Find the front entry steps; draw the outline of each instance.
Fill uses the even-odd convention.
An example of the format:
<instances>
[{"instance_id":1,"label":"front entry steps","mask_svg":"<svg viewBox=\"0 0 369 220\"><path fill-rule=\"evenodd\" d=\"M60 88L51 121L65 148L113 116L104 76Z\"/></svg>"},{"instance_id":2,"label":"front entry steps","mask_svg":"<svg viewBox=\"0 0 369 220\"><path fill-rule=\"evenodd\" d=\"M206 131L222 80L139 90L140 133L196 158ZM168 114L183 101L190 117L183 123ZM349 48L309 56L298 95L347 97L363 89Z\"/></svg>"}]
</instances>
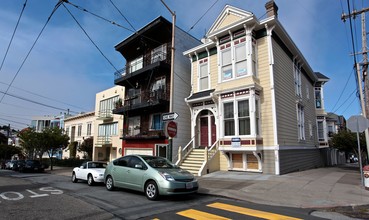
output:
<instances>
[{"instance_id":1,"label":"front entry steps","mask_svg":"<svg viewBox=\"0 0 369 220\"><path fill-rule=\"evenodd\" d=\"M198 176L198 173L201 168L202 164L203 164L204 160L205 149L193 149L190 153L183 161L180 166L181 168L186 170L193 174L194 176Z\"/></svg>"}]
</instances>

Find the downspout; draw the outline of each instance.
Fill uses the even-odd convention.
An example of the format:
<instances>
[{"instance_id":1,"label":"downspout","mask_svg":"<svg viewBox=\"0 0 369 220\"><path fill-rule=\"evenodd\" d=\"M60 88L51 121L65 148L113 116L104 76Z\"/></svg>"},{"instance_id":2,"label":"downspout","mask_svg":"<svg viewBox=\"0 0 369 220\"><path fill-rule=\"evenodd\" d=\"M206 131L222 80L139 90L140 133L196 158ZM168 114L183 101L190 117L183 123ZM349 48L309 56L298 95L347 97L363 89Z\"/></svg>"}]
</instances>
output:
<instances>
[{"instance_id":1,"label":"downspout","mask_svg":"<svg viewBox=\"0 0 369 220\"><path fill-rule=\"evenodd\" d=\"M269 63L270 83L271 98L272 110L272 124L273 128L274 136L273 144L275 148L274 150L275 160L275 174L278 175L280 174L279 152L278 142L277 125L276 104L275 94L274 75L274 58L272 40L272 33L275 26L273 26L269 28L267 24L265 24L265 27L267 31L268 52Z\"/></svg>"}]
</instances>

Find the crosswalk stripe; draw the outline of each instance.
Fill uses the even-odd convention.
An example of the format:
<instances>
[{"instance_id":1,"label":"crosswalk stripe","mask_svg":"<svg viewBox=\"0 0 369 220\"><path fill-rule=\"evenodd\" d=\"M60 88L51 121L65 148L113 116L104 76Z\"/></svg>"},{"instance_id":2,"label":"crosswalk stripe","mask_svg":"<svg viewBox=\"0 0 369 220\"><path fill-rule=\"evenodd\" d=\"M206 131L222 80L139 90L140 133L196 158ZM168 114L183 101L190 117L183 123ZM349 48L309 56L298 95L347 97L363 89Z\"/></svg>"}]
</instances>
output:
<instances>
[{"instance_id":1,"label":"crosswalk stripe","mask_svg":"<svg viewBox=\"0 0 369 220\"><path fill-rule=\"evenodd\" d=\"M192 209L188 209L188 210L183 211L176 213L176 214L189 218L197 220L213 220L231 220L231 219L216 215L200 211Z\"/></svg>"},{"instance_id":2,"label":"crosswalk stripe","mask_svg":"<svg viewBox=\"0 0 369 220\"><path fill-rule=\"evenodd\" d=\"M208 206L214 208L220 209L237 213L247 215L256 217L261 218L275 220L301 220L298 218L296 218L288 216L278 214L267 212L251 209L237 206L221 203L213 203L206 206Z\"/></svg>"}]
</instances>

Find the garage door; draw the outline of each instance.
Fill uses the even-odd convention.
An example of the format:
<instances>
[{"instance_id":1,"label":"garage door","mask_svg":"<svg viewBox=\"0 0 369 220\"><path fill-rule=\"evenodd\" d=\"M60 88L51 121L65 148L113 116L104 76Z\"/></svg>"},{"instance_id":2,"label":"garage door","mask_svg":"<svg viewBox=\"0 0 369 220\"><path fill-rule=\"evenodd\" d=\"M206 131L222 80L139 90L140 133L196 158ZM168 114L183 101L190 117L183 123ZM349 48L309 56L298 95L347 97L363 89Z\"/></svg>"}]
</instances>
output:
<instances>
[{"instance_id":1,"label":"garage door","mask_svg":"<svg viewBox=\"0 0 369 220\"><path fill-rule=\"evenodd\" d=\"M137 154L142 155L153 155L153 150L149 148L129 148L125 149L125 155Z\"/></svg>"}]
</instances>

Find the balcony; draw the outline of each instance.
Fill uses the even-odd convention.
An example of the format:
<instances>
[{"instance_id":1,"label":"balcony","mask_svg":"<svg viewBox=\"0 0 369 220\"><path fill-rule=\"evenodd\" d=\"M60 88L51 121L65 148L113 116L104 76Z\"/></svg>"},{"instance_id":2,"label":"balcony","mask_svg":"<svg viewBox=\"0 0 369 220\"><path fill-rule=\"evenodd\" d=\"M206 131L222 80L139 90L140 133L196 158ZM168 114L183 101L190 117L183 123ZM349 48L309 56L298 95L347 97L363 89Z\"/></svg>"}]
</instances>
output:
<instances>
[{"instance_id":1,"label":"balcony","mask_svg":"<svg viewBox=\"0 0 369 220\"><path fill-rule=\"evenodd\" d=\"M95 144L97 146L102 146L111 145L112 143L112 137L110 136L98 136Z\"/></svg>"},{"instance_id":2,"label":"balcony","mask_svg":"<svg viewBox=\"0 0 369 220\"><path fill-rule=\"evenodd\" d=\"M98 112L97 119L98 120L108 120L113 118L112 110L110 109L103 109L105 110L101 110Z\"/></svg>"},{"instance_id":3,"label":"balcony","mask_svg":"<svg viewBox=\"0 0 369 220\"><path fill-rule=\"evenodd\" d=\"M151 91L144 91L139 94L137 94L134 96L126 96L124 101L124 105L121 107L117 108L113 110L113 114L118 114L122 115L127 113L131 113L128 115L132 116L141 114L144 110L152 110L156 112L161 112L159 111L168 110L166 109L169 105L169 92L166 91L166 89L157 89L159 90Z\"/></svg>"},{"instance_id":4,"label":"balcony","mask_svg":"<svg viewBox=\"0 0 369 220\"><path fill-rule=\"evenodd\" d=\"M169 71L170 67L170 63L171 61L170 54L165 52L157 52L153 53L150 51L143 56L142 59L137 59L133 61L128 64L123 68L119 70L114 73L114 84L124 86L128 86L132 87L128 81L128 80L141 81L140 76L141 74L146 72L147 71L155 68L164 67L168 69Z\"/></svg>"}]
</instances>

